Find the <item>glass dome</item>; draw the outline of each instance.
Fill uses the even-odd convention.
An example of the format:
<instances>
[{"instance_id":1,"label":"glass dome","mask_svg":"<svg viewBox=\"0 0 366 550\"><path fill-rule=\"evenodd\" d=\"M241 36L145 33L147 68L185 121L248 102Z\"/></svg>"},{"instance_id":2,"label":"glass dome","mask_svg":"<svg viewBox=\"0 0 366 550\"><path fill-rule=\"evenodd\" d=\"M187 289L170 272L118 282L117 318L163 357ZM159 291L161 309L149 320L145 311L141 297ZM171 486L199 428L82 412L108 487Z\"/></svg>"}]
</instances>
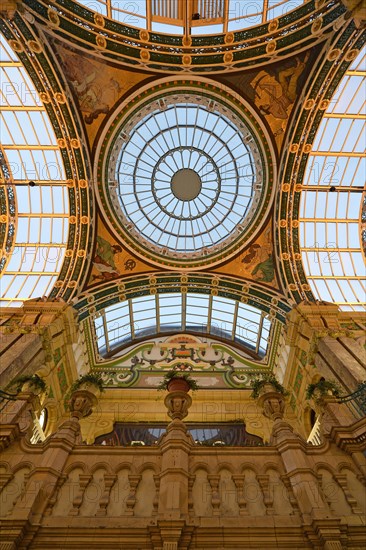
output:
<instances>
[{"instance_id":1,"label":"glass dome","mask_svg":"<svg viewBox=\"0 0 366 550\"><path fill-rule=\"evenodd\" d=\"M246 238L260 231L260 223L270 205L273 164L270 146L260 122L248 106L214 84L203 87L197 83L163 78L161 84L150 87L126 100L101 139L101 153L98 157L97 176L102 207L123 241L145 258L172 266L199 266L217 263L246 244Z\"/></svg>"},{"instance_id":2,"label":"glass dome","mask_svg":"<svg viewBox=\"0 0 366 550\"><path fill-rule=\"evenodd\" d=\"M208 101L198 101L193 97L176 97L173 103L156 108L137 123L120 150L116 166L117 194L123 214L148 241L172 251L192 253L222 242L249 214L255 191L254 187L261 179L260 159L253 147L253 140L247 130L241 130Z\"/></svg>"}]
</instances>

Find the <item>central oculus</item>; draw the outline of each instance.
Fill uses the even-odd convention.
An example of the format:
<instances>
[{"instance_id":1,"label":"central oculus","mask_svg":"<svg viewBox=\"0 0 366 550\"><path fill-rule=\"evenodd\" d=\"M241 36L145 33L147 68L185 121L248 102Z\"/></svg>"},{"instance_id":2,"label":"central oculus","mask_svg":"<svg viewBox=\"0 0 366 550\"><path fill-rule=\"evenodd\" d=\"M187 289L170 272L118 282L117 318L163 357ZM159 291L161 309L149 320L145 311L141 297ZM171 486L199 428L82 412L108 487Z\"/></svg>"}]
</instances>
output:
<instances>
[{"instance_id":1,"label":"central oculus","mask_svg":"<svg viewBox=\"0 0 366 550\"><path fill-rule=\"evenodd\" d=\"M171 180L171 188L172 192L176 198L182 201L191 201L198 197L201 191L202 185L201 179L199 175L193 170L188 168L184 168L177 171L173 176Z\"/></svg>"}]
</instances>

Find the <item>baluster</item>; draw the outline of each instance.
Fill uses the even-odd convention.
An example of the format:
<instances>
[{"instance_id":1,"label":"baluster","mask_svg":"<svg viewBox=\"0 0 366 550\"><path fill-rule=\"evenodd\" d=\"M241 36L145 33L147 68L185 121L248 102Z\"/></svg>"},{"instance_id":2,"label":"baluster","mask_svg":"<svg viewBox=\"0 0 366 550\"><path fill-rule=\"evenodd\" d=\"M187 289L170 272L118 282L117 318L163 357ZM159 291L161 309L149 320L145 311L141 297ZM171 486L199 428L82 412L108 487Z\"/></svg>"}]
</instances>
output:
<instances>
[{"instance_id":1,"label":"baluster","mask_svg":"<svg viewBox=\"0 0 366 550\"><path fill-rule=\"evenodd\" d=\"M104 491L99 503L99 507L96 513L96 516L107 516L107 509L110 499L110 494L113 486L117 479L117 474L110 474L112 475L104 474Z\"/></svg>"},{"instance_id":2,"label":"baluster","mask_svg":"<svg viewBox=\"0 0 366 550\"><path fill-rule=\"evenodd\" d=\"M83 474L79 475L79 488L78 492L73 501L73 508L69 511L69 516L75 516L79 515L81 504L82 504L85 492L86 489L92 479L92 475L87 474L87 475Z\"/></svg>"},{"instance_id":3,"label":"baluster","mask_svg":"<svg viewBox=\"0 0 366 550\"><path fill-rule=\"evenodd\" d=\"M232 477L233 480L236 488L237 494L237 501L239 508L239 514L242 515L248 515L249 513L248 509L247 508L247 503L244 495L244 491L245 475L241 474L234 474Z\"/></svg>"},{"instance_id":4,"label":"baluster","mask_svg":"<svg viewBox=\"0 0 366 550\"><path fill-rule=\"evenodd\" d=\"M9 474L4 473L2 474L0 474L0 492L4 489L7 484L14 478L14 474L12 473L7 473Z\"/></svg>"},{"instance_id":5,"label":"baluster","mask_svg":"<svg viewBox=\"0 0 366 550\"><path fill-rule=\"evenodd\" d=\"M347 502L351 508L353 513L361 515L363 511L359 508L357 500L354 498L350 491L348 487L348 483L347 476L343 474L334 474L334 477L343 491L344 494Z\"/></svg>"},{"instance_id":6,"label":"baluster","mask_svg":"<svg viewBox=\"0 0 366 550\"><path fill-rule=\"evenodd\" d=\"M153 503L153 510L152 515L155 516L158 514L159 497L160 483L160 475L154 475L153 477L155 485L155 489L156 489L155 495Z\"/></svg>"},{"instance_id":7,"label":"baluster","mask_svg":"<svg viewBox=\"0 0 366 550\"><path fill-rule=\"evenodd\" d=\"M130 493L126 500L126 515L134 515L134 508L136 501L136 491L139 483L142 477L141 475L128 475L130 486Z\"/></svg>"},{"instance_id":8,"label":"baluster","mask_svg":"<svg viewBox=\"0 0 366 550\"><path fill-rule=\"evenodd\" d=\"M266 508L266 515L274 515L273 498L273 491L270 486L270 481L268 475L257 475L257 479L261 488L263 496L263 501Z\"/></svg>"},{"instance_id":9,"label":"baluster","mask_svg":"<svg viewBox=\"0 0 366 550\"><path fill-rule=\"evenodd\" d=\"M289 501L293 509L293 514L300 514L300 511L297 500L294 494L292 485L290 480L287 475L281 475L280 478L286 488Z\"/></svg>"},{"instance_id":10,"label":"baluster","mask_svg":"<svg viewBox=\"0 0 366 550\"><path fill-rule=\"evenodd\" d=\"M193 487L196 477L196 475L190 475L188 479L188 512L189 516L193 516L194 514L194 504L193 495L192 490L193 492Z\"/></svg>"},{"instance_id":11,"label":"baluster","mask_svg":"<svg viewBox=\"0 0 366 550\"><path fill-rule=\"evenodd\" d=\"M52 510L54 506L57 501L60 491L63 485L67 479L67 475L65 474L61 474L56 483L54 491L52 495L49 499L44 515L46 516L50 516L52 514Z\"/></svg>"},{"instance_id":12,"label":"baluster","mask_svg":"<svg viewBox=\"0 0 366 550\"><path fill-rule=\"evenodd\" d=\"M219 489L220 475L210 474L207 477L211 487L212 493L211 502L213 510L213 515L217 515L216 516L220 515L220 500Z\"/></svg>"}]
</instances>

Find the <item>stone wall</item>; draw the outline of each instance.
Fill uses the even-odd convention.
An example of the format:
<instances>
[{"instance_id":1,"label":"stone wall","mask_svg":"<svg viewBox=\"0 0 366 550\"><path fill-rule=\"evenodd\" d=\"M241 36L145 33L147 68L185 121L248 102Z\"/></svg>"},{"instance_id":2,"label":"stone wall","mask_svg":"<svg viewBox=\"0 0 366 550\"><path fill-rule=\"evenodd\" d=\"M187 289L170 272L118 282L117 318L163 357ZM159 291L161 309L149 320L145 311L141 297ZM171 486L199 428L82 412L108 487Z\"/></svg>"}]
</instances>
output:
<instances>
[{"instance_id":1,"label":"stone wall","mask_svg":"<svg viewBox=\"0 0 366 550\"><path fill-rule=\"evenodd\" d=\"M175 418L154 447L113 447L82 444L78 417L74 416L60 425L58 430L41 444L31 445L26 425L16 429L19 418L36 405L29 395L22 394L17 407L12 402L7 418L7 425L12 433L4 434L1 440L4 448L0 464L2 523L1 548L23 549L58 548L188 549L255 548L347 548L355 550L362 547L366 537L365 523L366 505L365 492L366 466L363 454L366 421L360 420L348 426L333 426L324 443L317 447L307 444L281 417L274 421L270 445L263 447L203 447L194 443L181 419Z\"/></svg>"}]
</instances>

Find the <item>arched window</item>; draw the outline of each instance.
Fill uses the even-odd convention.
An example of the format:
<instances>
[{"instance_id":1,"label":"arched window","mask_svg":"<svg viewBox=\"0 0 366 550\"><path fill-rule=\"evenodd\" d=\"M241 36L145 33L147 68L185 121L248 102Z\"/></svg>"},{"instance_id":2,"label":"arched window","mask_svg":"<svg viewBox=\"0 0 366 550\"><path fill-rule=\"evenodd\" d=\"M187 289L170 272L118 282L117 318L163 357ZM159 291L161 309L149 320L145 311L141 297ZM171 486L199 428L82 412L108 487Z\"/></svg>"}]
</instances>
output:
<instances>
[{"instance_id":1,"label":"arched window","mask_svg":"<svg viewBox=\"0 0 366 550\"><path fill-rule=\"evenodd\" d=\"M107 307L96 315L94 319L98 350L101 355L111 355L133 340L139 339L158 334L172 332L191 332L201 334L207 334L244 345L261 357L265 355L269 338L271 323L263 312L253 306L223 297L206 294L188 292L183 294L179 293L169 293L135 298Z\"/></svg>"}]
</instances>

